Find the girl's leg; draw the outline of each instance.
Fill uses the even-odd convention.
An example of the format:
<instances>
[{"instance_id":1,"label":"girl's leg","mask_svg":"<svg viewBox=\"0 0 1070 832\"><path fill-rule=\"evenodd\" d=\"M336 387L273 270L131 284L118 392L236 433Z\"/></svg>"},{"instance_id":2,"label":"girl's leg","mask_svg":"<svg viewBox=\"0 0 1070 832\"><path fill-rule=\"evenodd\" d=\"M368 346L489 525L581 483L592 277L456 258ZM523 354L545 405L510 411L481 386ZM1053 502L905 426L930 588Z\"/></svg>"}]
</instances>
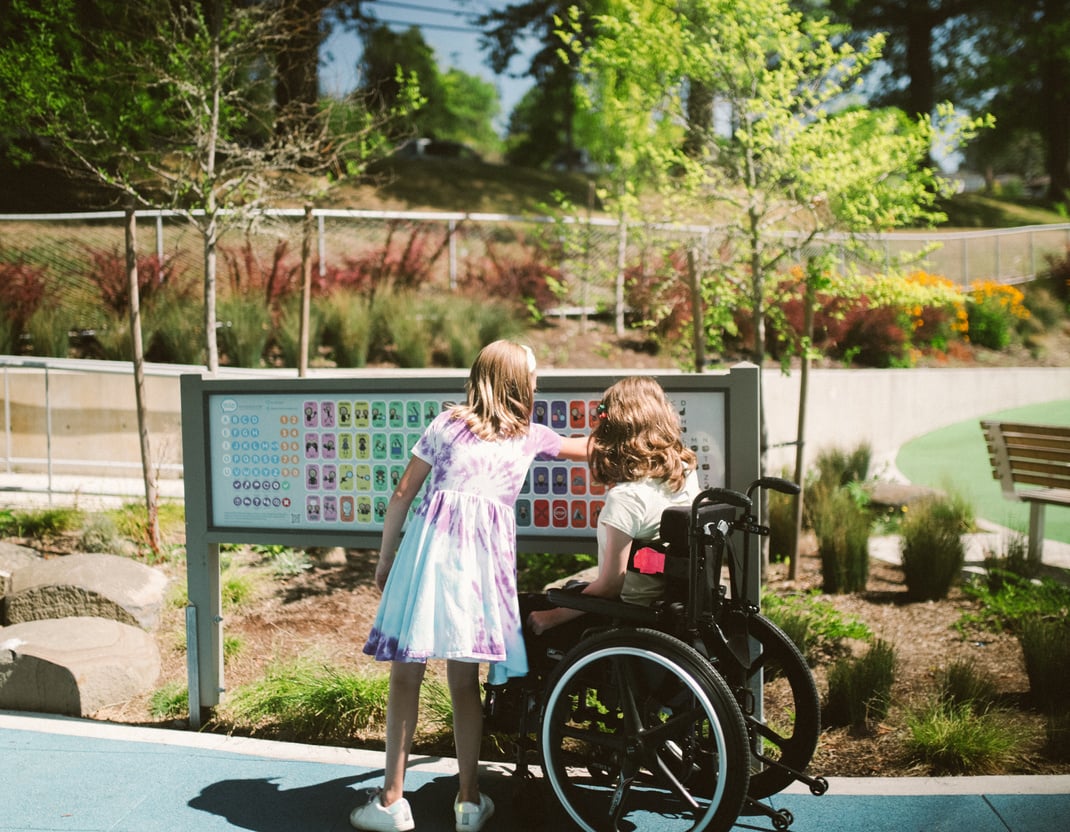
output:
<instances>
[{"instance_id":1,"label":"girl's leg","mask_svg":"<svg viewBox=\"0 0 1070 832\"><path fill-rule=\"evenodd\" d=\"M478 763L482 737L482 705L479 686L479 664L475 662L456 661L448 660L447 665L447 678L452 702L455 742L459 773L459 801L479 804Z\"/></svg>"},{"instance_id":2,"label":"girl's leg","mask_svg":"<svg viewBox=\"0 0 1070 832\"><path fill-rule=\"evenodd\" d=\"M380 798L382 805L388 806L403 796L405 772L417 722L420 690L426 666L422 663L394 661L391 665L386 727L385 779Z\"/></svg>"}]
</instances>

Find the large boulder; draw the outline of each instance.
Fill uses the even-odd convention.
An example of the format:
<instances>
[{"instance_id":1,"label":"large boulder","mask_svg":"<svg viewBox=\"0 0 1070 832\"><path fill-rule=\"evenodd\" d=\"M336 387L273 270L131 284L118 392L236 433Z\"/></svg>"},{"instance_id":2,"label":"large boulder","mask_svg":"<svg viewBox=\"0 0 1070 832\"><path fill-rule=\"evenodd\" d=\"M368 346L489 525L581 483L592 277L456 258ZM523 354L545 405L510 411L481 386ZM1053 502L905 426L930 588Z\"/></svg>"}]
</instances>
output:
<instances>
[{"instance_id":1,"label":"large boulder","mask_svg":"<svg viewBox=\"0 0 1070 832\"><path fill-rule=\"evenodd\" d=\"M109 554L73 554L34 562L13 571L10 580L10 590L4 599L3 624L11 625L29 621L80 616L108 618L125 624L151 629L155 626L164 602L168 579L161 571L129 559Z\"/></svg>"},{"instance_id":2,"label":"large boulder","mask_svg":"<svg viewBox=\"0 0 1070 832\"><path fill-rule=\"evenodd\" d=\"M11 576L15 571L40 559L40 555L36 550L5 541L0 541L0 599L11 590Z\"/></svg>"},{"instance_id":3,"label":"large boulder","mask_svg":"<svg viewBox=\"0 0 1070 832\"><path fill-rule=\"evenodd\" d=\"M0 628L0 709L26 710L88 717L104 706L128 700L153 688L160 674L160 658L155 639L139 627L97 617L70 617L60 619L31 621Z\"/></svg>"}]
</instances>

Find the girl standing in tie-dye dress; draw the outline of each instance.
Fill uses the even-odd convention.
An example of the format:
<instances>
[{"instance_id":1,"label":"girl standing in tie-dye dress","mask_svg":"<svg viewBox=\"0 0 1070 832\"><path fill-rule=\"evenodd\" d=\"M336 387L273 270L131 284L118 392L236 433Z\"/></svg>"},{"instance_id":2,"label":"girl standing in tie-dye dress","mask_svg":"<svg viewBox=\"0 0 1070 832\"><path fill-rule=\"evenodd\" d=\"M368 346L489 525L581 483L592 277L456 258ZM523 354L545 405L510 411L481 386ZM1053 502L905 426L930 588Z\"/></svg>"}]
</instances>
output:
<instances>
[{"instance_id":1,"label":"girl standing in tie-dye dress","mask_svg":"<svg viewBox=\"0 0 1070 832\"><path fill-rule=\"evenodd\" d=\"M454 807L457 830L480 830L493 811L493 804L478 789L478 757L482 733L482 707L478 679L479 662L491 662L490 679L496 682L528 672L516 592L516 533L514 505L534 458L586 459L586 438L564 438L545 426L531 423L536 377L534 355L528 347L499 340L481 350L468 378L466 403L440 413L424 431L386 511L376 582L384 593L364 652L392 663L387 719L385 781L382 790L351 814L351 824L361 830L405 830L415 828L410 809L403 795L403 779L416 723L419 691L427 658L447 659L447 679L453 705L455 741L459 772L459 791ZM413 501L426 479L428 487L402 539L401 528Z\"/></svg>"}]
</instances>

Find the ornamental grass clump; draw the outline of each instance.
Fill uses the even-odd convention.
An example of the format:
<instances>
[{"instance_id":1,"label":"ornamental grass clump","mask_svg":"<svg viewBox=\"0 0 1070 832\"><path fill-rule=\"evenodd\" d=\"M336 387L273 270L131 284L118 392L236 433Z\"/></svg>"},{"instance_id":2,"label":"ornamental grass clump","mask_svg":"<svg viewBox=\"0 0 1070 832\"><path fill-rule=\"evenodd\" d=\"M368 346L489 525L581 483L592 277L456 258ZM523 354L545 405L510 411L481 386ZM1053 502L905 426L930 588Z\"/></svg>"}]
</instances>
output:
<instances>
[{"instance_id":1,"label":"ornamental grass clump","mask_svg":"<svg viewBox=\"0 0 1070 832\"><path fill-rule=\"evenodd\" d=\"M831 667L828 677L828 697L822 712L826 722L834 726L848 726L859 731L872 726L887 717L891 704L891 691L895 678L898 660L894 646L879 638L860 656L840 659Z\"/></svg>"},{"instance_id":2,"label":"ornamental grass clump","mask_svg":"<svg viewBox=\"0 0 1070 832\"><path fill-rule=\"evenodd\" d=\"M1070 706L1067 702L1065 680L1066 669L1070 662L1070 623L1065 619L1065 610L1062 615L1055 617L1030 617L1020 619L1017 634L1022 650L1032 699L1036 707L1049 714L1070 712Z\"/></svg>"},{"instance_id":3,"label":"ornamental grass clump","mask_svg":"<svg viewBox=\"0 0 1070 832\"><path fill-rule=\"evenodd\" d=\"M962 537L973 525L972 510L959 498L934 497L917 503L906 512L900 523L902 565L908 598L917 601L939 600L947 597L951 587L959 578L965 559L965 547Z\"/></svg>"},{"instance_id":4,"label":"ornamental grass clump","mask_svg":"<svg viewBox=\"0 0 1070 832\"><path fill-rule=\"evenodd\" d=\"M969 701L957 703L936 699L925 707L907 716L908 737L907 748L912 758L926 764L934 775L987 774L1001 771L1017 752L1022 739L1019 726L1004 713L996 711L978 712Z\"/></svg>"},{"instance_id":5,"label":"ornamental grass clump","mask_svg":"<svg viewBox=\"0 0 1070 832\"><path fill-rule=\"evenodd\" d=\"M389 679L386 675L368 676L345 672L306 659L271 666L265 677L240 688L229 697L221 718L236 728L255 734L266 734L287 740L307 742L347 741L378 729L385 721Z\"/></svg>"},{"instance_id":6,"label":"ornamental grass clump","mask_svg":"<svg viewBox=\"0 0 1070 832\"><path fill-rule=\"evenodd\" d=\"M821 561L823 591L830 594L842 594L863 591L866 586L869 570L869 555L868 546L872 519L867 507L859 504L848 488L838 487L821 495L818 508L813 509L812 521Z\"/></svg>"}]
</instances>

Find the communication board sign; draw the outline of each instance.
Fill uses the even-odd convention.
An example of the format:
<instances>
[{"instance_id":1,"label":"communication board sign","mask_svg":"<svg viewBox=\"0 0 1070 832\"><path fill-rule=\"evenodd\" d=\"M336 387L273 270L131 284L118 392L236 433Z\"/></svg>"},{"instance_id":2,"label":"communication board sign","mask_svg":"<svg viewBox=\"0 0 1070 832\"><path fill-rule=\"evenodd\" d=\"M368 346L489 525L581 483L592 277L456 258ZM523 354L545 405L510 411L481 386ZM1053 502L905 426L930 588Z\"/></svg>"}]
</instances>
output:
<instances>
[{"instance_id":1,"label":"communication board sign","mask_svg":"<svg viewBox=\"0 0 1070 832\"><path fill-rule=\"evenodd\" d=\"M390 497L424 428L438 413L463 399L466 374L381 378L244 380L189 379L199 416L191 419L184 397L184 435L189 421L199 421L203 447L207 529L214 532L254 530L340 536L345 544L355 535L366 545L376 544ZM593 541L598 515L605 498L605 487L591 480L586 463L535 460L516 503L517 536L533 541L543 538ZM658 378L678 412L685 440L698 457L700 483L703 488L726 485L732 461L728 452L729 390L717 382L727 376L667 374ZM600 375L560 375L541 373L533 420L565 435L588 435L603 390L620 377ZM188 479L190 458L185 455Z\"/></svg>"},{"instance_id":2,"label":"communication board sign","mask_svg":"<svg viewBox=\"0 0 1070 832\"><path fill-rule=\"evenodd\" d=\"M386 504L423 429L439 412L464 398L465 371L412 372L392 371L388 377L369 374L298 379L290 377L207 378L190 374L181 377L182 422L188 592L187 621L191 725L198 727L223 690L223 643L219 543L242 543L377 548ZM724 372L696 374L654 374L679 412L685 440L696 451L702 487L725 486L743 491L758 474L758 368L747 364ZM597 519L606 493L591 481L586 463L537 460L531 467L516 506L518 552L595 552ZM588 435L603 391L625 374L541 371L533 419L565 435Z\"/></svg>"}]
</instances>

